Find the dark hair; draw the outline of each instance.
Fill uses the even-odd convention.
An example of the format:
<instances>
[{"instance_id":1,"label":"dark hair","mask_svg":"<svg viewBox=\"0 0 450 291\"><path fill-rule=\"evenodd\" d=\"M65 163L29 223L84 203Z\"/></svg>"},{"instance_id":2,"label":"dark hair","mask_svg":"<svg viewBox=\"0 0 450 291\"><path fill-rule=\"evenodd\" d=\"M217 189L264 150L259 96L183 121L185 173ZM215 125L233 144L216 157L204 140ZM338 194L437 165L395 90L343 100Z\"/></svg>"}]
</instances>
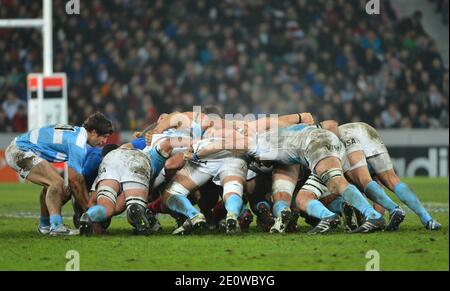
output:
<instances>
[{"instance_id":1,"label":"dark hair","mask_svg":"<svg viewBox=\"0 0 450 291\"><path fill-rule=\"evenodd\" d=\"M221 108L217 106L213 105L202 106L202 113L205 114L215 114L222 118L223 118L223 112Z\"/></svg>"},{"instance_id":2,"label":"dark hair","mask_svg":"<svg viewBox=\"0 0 450 291\"><path fill-rule=\"evenodd\" d=\"M96 112L87 118L85 122L84 122L82 126L89 132L95 130L98 135L101 135L112 134L114 130L111 121L106 118L102 113L98 112Z\"/></svg>"},{"instance_id":3,"label":"dark hair","mask_svg":"<svg viewBox=\"0 0 450 291\"><path fill-rule=\"evenodd\" d=\"M101 152L102 157L104 157L110 152L118 148L118 145L114 144L107 144L109 145L105 145L102 150L102 154Z\"/></svg>"}]
</instances>

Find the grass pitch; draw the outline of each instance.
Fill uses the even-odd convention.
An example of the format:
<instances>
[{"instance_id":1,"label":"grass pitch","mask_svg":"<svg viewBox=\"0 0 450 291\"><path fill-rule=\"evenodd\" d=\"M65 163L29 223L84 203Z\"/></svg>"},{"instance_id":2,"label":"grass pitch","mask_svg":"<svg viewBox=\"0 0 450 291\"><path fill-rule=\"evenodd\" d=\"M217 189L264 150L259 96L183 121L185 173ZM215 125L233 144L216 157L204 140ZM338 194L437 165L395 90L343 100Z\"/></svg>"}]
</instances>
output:
<instances>
[{"instance_id":1,"label":"grass pitch","mask_svg":"<svg viewBox=\"0 0 450 291\"><path fill-rule=\"evenodd\" d=\"M146 237L138 237L131 235L131 229L124 217L114 218L106 236L98 237L44 237L39 235L36 230L39 212L39 187L32 185L12 185L0 184L0 270L65 270L67 262L66 253L70 250L76 250L80 255L80 270L288 270L365 270L367 262L366 253L370 250L376 250L380 255L380 270L449 270L449 221L448 206L449 200L448 179L415 178L404 180L409 183L432 214L443 226L442 230L435 232L426 231L414 213L408 211L407 216L399 231L360 235L347 235L340 230L334 234L323 236L308 236L304 233L310 228L303 220L299 220L300 232L296 234L274 235L260 232L253 223L248 234L233 236L218 234L195 236L175 237L170 234L174 227L174 221L167 217L160 217L163 228L162 234ZM66 205L64 209L65 223L71 225L71 205Z\"/></svg>"}]
</instances>

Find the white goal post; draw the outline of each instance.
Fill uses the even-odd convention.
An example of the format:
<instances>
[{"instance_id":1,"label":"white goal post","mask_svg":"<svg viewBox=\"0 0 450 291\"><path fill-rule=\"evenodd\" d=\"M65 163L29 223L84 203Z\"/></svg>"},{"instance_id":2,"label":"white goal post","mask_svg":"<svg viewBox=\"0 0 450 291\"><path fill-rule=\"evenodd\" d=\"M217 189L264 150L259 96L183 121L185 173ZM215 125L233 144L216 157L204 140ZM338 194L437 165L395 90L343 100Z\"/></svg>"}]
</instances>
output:
<instances>
[{"instance_id":1,"label":"white goal post","mask_svg":"<svg viewBox=\"0 0 450 291\"><path fill-rule=\"evenodd\" d=\"M54 74L53 68L53 0L42 0L43 14L42 18L32 19L0 19L0 29L4 28L13 29L30 28L41 29L43 40L43 73L38 73L28 74L26 82L27 86L28 130L30 130L51 124L68 124L68 118L67 78L65 73L60 73ZM67 184L67 170L65 167L65 180Z\"/></svg>"}]
</instances>

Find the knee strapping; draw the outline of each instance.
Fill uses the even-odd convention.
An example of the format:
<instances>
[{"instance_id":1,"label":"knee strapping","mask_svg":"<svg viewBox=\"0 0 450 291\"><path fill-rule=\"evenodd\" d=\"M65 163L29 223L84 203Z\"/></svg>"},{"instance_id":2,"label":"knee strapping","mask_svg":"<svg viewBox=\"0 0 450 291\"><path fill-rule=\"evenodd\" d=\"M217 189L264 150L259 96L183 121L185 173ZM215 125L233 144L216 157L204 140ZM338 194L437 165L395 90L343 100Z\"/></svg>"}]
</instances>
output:
<instances>
[{"instance_id":1,"label":"knee strapping","mask_svg":"<svg viewBox=\"0 0 450 291\"><path fill-rule=\"evenodd\" d=\"M128 210L130 206L134 204L137 204L145 208L147 208L147 200L141 197L137 196L128 196L126 199L126 206Z\"/></svg>"},{"instance_id":2,"label":"knee strapping","mask_svg":"<svg viewBox=\"0 0 450 291\"><path fill-rule=\"evenodd\" d=\"M340 177L343 177L343 170L340 168L332 168L322 173L320 177L323 183L328 184L332 179Z\"/></svg>"},{"instance_id":3,"label":"knee strapping","mask_svg":"<svg viewBox=\"0 0 450 291\"><path fill-rule=\"evenodd\" d=\"M116 200L118 195L116 191L112 188L108 186L101 186L98 188L97 195L97 201L101 198L105 198L109 200L114 204L116 204Z\"/></svg>"},{"instance_id":4,"label":"knee strapping","mask_svg":"<svg viewBox=\"0 0 450 291\"><path fill-rule=\"evenodd\" d=\"M223 192L224 196L228 194L236 194L242 197L243 193L243 185L240 183L236 181L229 181L231 182L226 182L223 186Z\"/></svg>"},{"instance_id":5,"label":"knee strapping","mask_svg":"<svg viewBox=\"0 0 450 291\"><path fill-rule=\"evenodd\" d=\"M179 183L175 182L173 182L171 186L168 188L167 192L171 194L172 195L180 195L185 196L189 195L190 191L184 187L184 186Z\"/></svg>"},{"instance_id":6,"label":"knee strapping","mask_svg":"<svg viewBox=\"0 0 450 291\"><path fill-rule=\"evenodd\" d=\"M277 193L286 193L292 196L295 189L296 184L290 181L281 179L280 180L276 180L273 182L272 189L272 195L276 194Z\"/></svg>"}]
</instances>

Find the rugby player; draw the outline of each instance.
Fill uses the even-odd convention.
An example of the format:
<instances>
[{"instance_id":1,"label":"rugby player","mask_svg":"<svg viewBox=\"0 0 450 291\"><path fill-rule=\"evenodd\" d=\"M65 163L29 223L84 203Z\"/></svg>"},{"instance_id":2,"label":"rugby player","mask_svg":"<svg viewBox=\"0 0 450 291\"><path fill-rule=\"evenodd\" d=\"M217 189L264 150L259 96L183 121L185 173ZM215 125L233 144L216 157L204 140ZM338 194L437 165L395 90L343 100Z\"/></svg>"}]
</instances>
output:
<instances>
[{"instance_id":1,"label":"rugby player","mask_svg":"<svg viewBox=\"0 0 450 291\"><path fill-rule=\"evenodd\" d=\"M50 163L55 162L67 162L68 166L69 185L79 206L84 210L90 206L86 187L82 173L83 164L88 144L93 147L103 144L113 132L112 123L102 114L97 112L89 117L81 127L66 125L52 125L36 129L15 138L5 151L7 163L12 168L22 177L33 183L44 187L45 197L45 203L48 210L49 217L41 217L40 223L42 231L47 225L48 233L53 236L60 235L74 235L78 233L64 225L61 213L63 202L68 200L64 186L64 180Z\"/></svg>"}]
</instances>

